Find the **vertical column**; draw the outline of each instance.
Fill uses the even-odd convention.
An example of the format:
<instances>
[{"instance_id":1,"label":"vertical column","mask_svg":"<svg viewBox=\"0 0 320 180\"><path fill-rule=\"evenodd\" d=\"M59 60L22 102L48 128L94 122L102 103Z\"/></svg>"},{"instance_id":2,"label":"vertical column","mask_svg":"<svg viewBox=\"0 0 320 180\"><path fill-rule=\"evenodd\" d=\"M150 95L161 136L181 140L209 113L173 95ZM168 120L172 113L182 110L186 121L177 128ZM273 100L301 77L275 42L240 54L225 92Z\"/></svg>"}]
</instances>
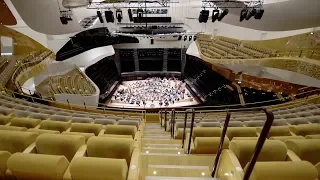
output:
<instances>
[{"instance_id":1,"label":"vertical column","mask_svg":"<svg viewBox=\"0 0 320 180\"><path fill-rule=\"evenodd\" d=\"M120 54L120 50L118 49L114 49L115 51L115 62L117 69L119 73L120 75L121 73L121 65Z\"/></svg>"},{"instance_id":2,"label":"vertical column","mask_svg":"<svg viewBox=\"0 0 320 180\"><path fill-rule=\"evenodd\" d=\"M138 53L137 49L133 49L134 59L135 67L135 71L139 71L139 66Z\"/></svg>"},{"instance_id":3,"label":"vertical column","mask_svg":"<svg viewBox=\"0 0 320 180\"><path fill-rule=\"evenodd\" d=\"M164 52L163 55L163 71L167 71L168 69L168 50L166 47L163 52Z\"/></svg>"},{"instance_id":4,"label":"vertical column","mask_svg":"<svg viewBox=\"0 0 320 180\"><path fill-rule=\"evenodd\" d=\"M182 48L181 51L181 72L184 73L184 71L186 63L186 54L187 48Z\"/></svg>"}]
</instances>

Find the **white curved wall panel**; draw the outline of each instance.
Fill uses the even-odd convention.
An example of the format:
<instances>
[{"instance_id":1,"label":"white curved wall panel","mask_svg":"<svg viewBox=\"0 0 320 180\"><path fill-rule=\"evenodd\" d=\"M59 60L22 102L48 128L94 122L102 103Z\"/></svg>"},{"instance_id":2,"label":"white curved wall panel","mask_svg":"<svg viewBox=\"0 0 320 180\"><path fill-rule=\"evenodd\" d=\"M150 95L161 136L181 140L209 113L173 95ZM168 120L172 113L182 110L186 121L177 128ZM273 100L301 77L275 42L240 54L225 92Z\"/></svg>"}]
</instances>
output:
<instances>
[{"instance_id":1,"label":"white curved wall panel","mask_svg":"<svg viewBox=\"0 0 320 180\"><path fill-rule=\"evenodd\" d=\"M97 62L102 59L108 56L111 56L115 54L114 50L112 45L108 46L105 46L96 48L89 50L77 55L63 61L63 62L76 65L78 67L86 67Z\"/></svg>"}]
</instances>

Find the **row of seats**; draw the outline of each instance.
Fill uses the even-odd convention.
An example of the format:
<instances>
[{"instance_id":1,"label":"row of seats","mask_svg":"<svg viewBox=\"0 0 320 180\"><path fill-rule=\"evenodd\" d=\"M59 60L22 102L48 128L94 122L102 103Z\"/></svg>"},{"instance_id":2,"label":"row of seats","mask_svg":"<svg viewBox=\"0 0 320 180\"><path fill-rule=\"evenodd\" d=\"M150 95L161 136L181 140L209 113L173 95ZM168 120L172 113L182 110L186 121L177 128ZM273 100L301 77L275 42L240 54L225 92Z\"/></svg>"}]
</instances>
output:
<instances>
[{"instance_id":1,"label":"row of seats","mask_svg":"<svg viewBox=\"0 0 320 180\"><path fill-rule=\"evenodd\" d=\"M91 95L95 93L95 88L90 82L90 81L83 77L82 72L79 71L81 70L75 69L63 75L59 76L50 77L48 84L53 92L55 94L59 94L61 93L72 94Z\"/></svg>"},{"instance_id":2,"label":"row of seats","mask_svg":"<svg viewBox=\"0 0 320 180\"><path fill-rule=\"evenodd\" d=\"M86 141L84 137L79 135L53 134L40 134L33 132L17 132L0 130L0 179L49 179L80 180L91 179L95 180L102 179L113 179L122 180L137 179L138 168L128 168L131 167L138 167L138 162L139 150L135 147L133 139L114 136L112 137L91 137Z\"/></svg>"},{"instance_id":3,"label":"row of seats","mask_svg":"<svg viewBox=\"0 0 320 180\"><path fill-rule=\"evenodd\" d=\"M284 141L276 140L266 140L263 146L253 170L250 179L271 179L275 180L290 179L295 179L314 180L320 177L320 154L319 156L320 148L320 139L288 139ZM218 169L218 178L225 178L228 174L227 172L233 171L233 177L236 179L243 179L243 173L247 167L256 146L257 140L251 140L238 138L231 141L225 141ZM206 151L210 149L202 149Z\"/></svg>"}]
</instances>

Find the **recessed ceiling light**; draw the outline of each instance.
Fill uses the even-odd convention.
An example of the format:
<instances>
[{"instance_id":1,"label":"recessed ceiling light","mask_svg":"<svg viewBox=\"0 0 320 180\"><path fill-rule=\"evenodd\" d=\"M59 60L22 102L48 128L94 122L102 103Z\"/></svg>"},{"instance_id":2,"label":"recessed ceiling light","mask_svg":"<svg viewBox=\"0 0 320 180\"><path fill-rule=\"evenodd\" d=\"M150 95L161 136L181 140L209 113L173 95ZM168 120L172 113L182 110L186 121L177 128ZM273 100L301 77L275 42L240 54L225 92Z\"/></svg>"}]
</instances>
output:
<instances>
[{"instance_id":1,"label":"recessed ceiling light","mask_svg":"<svg viewBox=\"0 0 320 180\"><path fill-rule=\"evenodd\" d=\"M154 176L156 174L158 173L155 171L153 171Z\"/></svg>"},{"instance_id":2,"label":"recessed ceiling light","mask_svg":"<svg viewBox=\"0 0 320 180\"><path fill-rule=\"evenodd\" d=\"M149 153L149 151L146 151L146 153Z\"/></svg>"},{"instance_id":3,"label":"recessed ceiling light","mask_svg":"<svg viewBox=\"0 0 320 180\"><path fill-rule=\"evenodd\" d=\"M205 176L205 173L203 172L200 174L203 176Z\"/></svg>"}]
</instances>

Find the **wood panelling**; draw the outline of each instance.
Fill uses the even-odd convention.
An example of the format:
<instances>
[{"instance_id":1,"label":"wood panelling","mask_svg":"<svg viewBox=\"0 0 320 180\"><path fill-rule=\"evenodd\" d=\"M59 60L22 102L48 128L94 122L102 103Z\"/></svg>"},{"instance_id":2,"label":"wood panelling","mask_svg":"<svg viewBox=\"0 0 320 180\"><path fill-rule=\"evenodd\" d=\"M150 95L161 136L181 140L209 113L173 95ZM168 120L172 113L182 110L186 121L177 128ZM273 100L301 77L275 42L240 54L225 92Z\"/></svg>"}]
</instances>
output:
<instances>
[{"instance_id":1,"label":"wood panelling","mask_svg":"<svg viewBox=\"0 0 320 180\"><path fill-rule=\"evenodd\" d=\"M4 1L5 0L0 0L0 24L3 25L16 25L17 23L16 19Z\"/></svg>"}]
</instances>

